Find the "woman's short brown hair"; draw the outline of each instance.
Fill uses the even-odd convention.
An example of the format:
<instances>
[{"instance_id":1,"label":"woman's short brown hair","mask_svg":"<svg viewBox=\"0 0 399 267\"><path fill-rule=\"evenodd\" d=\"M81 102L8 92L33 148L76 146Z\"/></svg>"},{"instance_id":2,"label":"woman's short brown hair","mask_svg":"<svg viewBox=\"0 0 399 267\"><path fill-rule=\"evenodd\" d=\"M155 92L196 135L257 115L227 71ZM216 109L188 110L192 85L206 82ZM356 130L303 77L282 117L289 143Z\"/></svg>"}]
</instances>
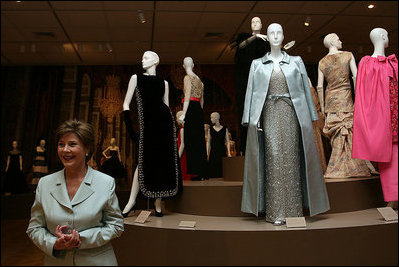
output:
<instances>
[{"instance_id":1,"label":"woman's short brown hair","mask_svg":"<svg viewBox=\"0 0 399 267\"><path fill-rule=\"evenodd\" d=\"M86 158L86 162L90 159L93 153L94 147L94 137L93 128L91 124L73 119L74 120L70 120L66 121L59 126L56 131L56 143L58 144L60 138L64 135L68 133L72 133L76 134L86 148L89 149L88 155Z\"/></svg>"}]
</instances>

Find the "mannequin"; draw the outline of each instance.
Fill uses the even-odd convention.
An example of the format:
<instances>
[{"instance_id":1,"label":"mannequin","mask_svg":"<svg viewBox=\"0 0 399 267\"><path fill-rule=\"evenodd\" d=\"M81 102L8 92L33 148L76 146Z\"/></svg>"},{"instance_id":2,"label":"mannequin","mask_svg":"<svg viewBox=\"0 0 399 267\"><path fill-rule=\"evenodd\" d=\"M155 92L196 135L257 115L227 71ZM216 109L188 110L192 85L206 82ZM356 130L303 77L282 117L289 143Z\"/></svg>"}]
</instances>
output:
<instances>
[{"instance_id":1,"label":"mannequin","mask_svg":"<svg viewBox=\"0 0 399 267\"><path fill-rule=\"evenodd\" d=\"M186 75L184 78L184 96L183 113L179 118L184 124L184 142L186 151L187 167L187 173L197 175L191 179L193 180L202 180L207 179L205 170L206 166L206 148L205 144L203 111L204 99L203 93L204 91L204 86L200 79L193 71L194 64L192 57L186 57L183 61L183 67L186 71Z\"/></svg>"},{"instance_id":2,"label":"mannequin","mask_svg":"<svg viewBox=\"0 0 399 267\"><path fill-rule=\"evenodd\" d=\"M327 170L327 166L322 138L323 129L324 125L324 117L322 113L321 112L321 108L316 90L315 89L312 84L310 79L308 79L309 81L309 85L311 90L313 101L315 105L319 119L317 121L313 121L312 123L315 137L315 141L316 143L322 169L323 173Z\"/></svg>"},{"instance_id":3,"label":"mannequin","mask_svg":"<svg viewBox=\"0 0 399 267\"><path fill-rule=\"evenodd\" d=\"M248 76L252 60L259 58L265 55L265 53L270 51L270 45L266 38L266 35L260 34L262 27L262 23L260 17L253 17L251 20L251 26L252 34L246 33L240 33L234 37L230 43L230 47L233 48L237 47L235 55L235 75L234 79L235 95L235 109L238 124L240 124L243 112L245 95L247 86ZM246 136L247 128L240 125L239 146L239 152L242 156L245 152ZM295 40L283 47L287 50L295 44Z\"/></svg>"},{"instance_id":4,"label":"mannequin","mask_svg":"<svg viewBox=\"0 0 399 267\"><path fill-rule=\"evenodd\" d=\"M23 170L22 166L23 162L22 156L20 151L18 148L18 143L15 139L12 142L12 150L8 153L5 172L4 191L6 196L17 193L24 193L28 191L26 182L25 177L22 171Z\"/></svg>"},{"instance_id":5,"label":"mannequin","mask_svg":"<svg viewBox=\"0 0 399 267\"><path fill-rule=\"evenodd\" d=\"M318 80L317 91L318 91L322 115L326 114L325 124L322 132L330 139L332 151L324 176L328 178L365 177L372 175L365 161L357 159L351 158L352 148L353 114L353 102L350 88L349 75L349 68L353 75L354 84L356 84L357 69L354 57L351 52L341 51L342 43L336 33L330 33L324 39L324 46L329 49L328 54L320 60L318 70ZM324 102L323 89L324 78L326 78L328 85L326 89L326 99Z\"/></svg>"},{"instance_id":6,"label":"mannequin","mask_svg":"<svg viewBox=\"0 0 399 267\"><path fill-rule=\"evenodd\" d=\"M285 217L298 217L303 216L303 206L309 209L310 217L329 210L329 201L313 134L312 121L316 121L318 118L310 90L308 78L304 64L301 58L297 56L289 56L286 52L281 50L281 45L284 38L282 26L276 23L271 23L267 30L267 38L271 47L271 51L261 58L253 60L249 75L242 124L248 126L248 132L245 158L243 187L241 211L257 215L264 211L266 215L266 221L278 226L285 224Z\"/></svg>"},{"instance_id":7,"label":"mannequin","mask_svg":"<svg viewBox=\"0 0 399 267\"><path fill-rule=\"evenodd\" d=\"M180 162L182 174L182 179L185 180L189 180L195 176L196 175L191 175L187 173L186 153L184 148L185 148L183 140L184 140L184 125L179 119L183 113L183 111L178 111L176 114L176 120L179 128L178 141L178 145Z\"/></svg>"},{"instance_id":8,"label":"mannequin","mask_svg":"<svg viewBox=\"0 0 399 267\"><path fill-rule=\"evenodd\" d=\"M139 125L138 146L138 165L135 170L129 200L122 213L125 218L131 210L135 210L136 198L139 191L146 197L155 199L154 206L155 215L159 218L163 216L161 205L162 198L169 198L177 195L182 190L181 172L177 146L176 131L173 116L169 108L169 102L168 97L169 89L168 82L157 76L156 75L156 68L159 63L159 57L154 51L146 51L143 55L142 66L146 73L132 75L128 85L128 89L123 103L124 117L127 128L131 137L136 136L132 131L132 125L129 114L131 100L135 94L137 103ZM162 161L158 160L162 157Z\"/></svg>"},{"instance_id":9,"label":"mannequin","mask_svg":"<svg viewBox=\"0 0 399 267\"><path fill-rule=\"evenodd\" d=\"M35 155L33 165L33 176L32 181L33 189L35 192L35 189L41 177L42 177L48 174L47 157L47 152L45 147L46 143L45 139L41 139L39 143L39 147L38 145L35 150Z\"/></svg>"},{"instance_id":10,"label":"mannequin","mask_svg":"<svg viewBox=\"0 0 399 267\"><path fill-rule=\"evenodd\" d=\"M389 45L388 33L385 29L379 28L374 28L370 33L370 38L374 48L372 56L364 56L359 63L359 68L356 86L356 94L354 112L353 142L352 157L367 160L378 162L380 173L380 178L384 199L388 203L387 205L396 209L398 205L398 82L398 62L395 54L385 57L385 48Z\"/></svg>"},{"instance_id":11,"label":"mannequin","mask_svg":"<svg viewBox=\"0 0 399 267\"><path fill-rule=\"evenodd\" d=\"M120 154L120 150L118 146L116 144L116 140L113 136L110 141L110 146L107 147L102 153L102 154L106 159L106 160L102 165L100 171L111 176L116 179L118 179L125 178L126 174L126 171L122 163ZM107 151L111 155L109 156L107 155Z\"/></svg>"},{"instance_id":12,"label":"mannequin","mask_svg":"<svg viewBox=\"0 0 399 267\"><path fill-rule=\"evenodd\" d=\"M220 114L217 112L213 112L210 116L213 125L214 126L210 127L208 140L207 145L207 154L209 155L208 168L208 176L212 178L223 178L223 169L222 158L226 156L226 147L227 149L227 156L231 158L230 145L229 147L230 142L228 129L220 124Z\"/></svg>"}]
</instances>

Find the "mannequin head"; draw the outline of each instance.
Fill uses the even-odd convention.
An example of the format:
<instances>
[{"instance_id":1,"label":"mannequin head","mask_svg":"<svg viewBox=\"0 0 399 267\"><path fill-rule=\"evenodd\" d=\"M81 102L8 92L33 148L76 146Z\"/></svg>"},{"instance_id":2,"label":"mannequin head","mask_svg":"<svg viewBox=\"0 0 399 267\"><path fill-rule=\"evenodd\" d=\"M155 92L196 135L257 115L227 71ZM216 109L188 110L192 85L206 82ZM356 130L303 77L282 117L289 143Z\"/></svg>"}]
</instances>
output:
<instances>
[{"instance_id":1,"label":"mannequin head","mask_svg":"<svg viewBox=\"0 0 399 267\"><path fill-rule=\"evenodd\" d=\"M15 140L13 140L12 143L12 147L13 149L17 149L18 145L18 142Z\"/></svg>"},{"instance_id":2,"label":"mannequin head","mask_svg":"<svg viewBox=\"0 0 399 267\"><path fill-rule=\"evenodd\" d=\"M152 67L153 66L157 66L159 63L160 62L159 57L155 52L151 51L147 51L143 54L142 63L142 68L146 70Z\"/></svg>"},{"instance_id":3,"label":"mannequin head","mask_svg":"<svg viewBox=\"0 0 399 267\"><path fill-rule=\"evenodd\" d=\"M194 66L193 59L190 57L185 57L183 61L183 68L187 70L187 68L192 69Z\"/></svg>"},{"instance_id":4,"label":"mannequin head","mask_svg":"<svg viewBox=\"0 0 399 267\"><path fill-rule=\"evenodd\" d=\"M331 34L326 35L323 41L324 46L328 49L331 47L336 47L338 49L342 49L342 43L336 33L329 33Z\"/></svg>"},{"instance_id":5,"label":"mannequin head","mask_svg":"<svg viewBox=\"0 0 399 267\"><path fill-rule=\"evenodd\" d=\"M262 28L262 26L261 19L259 17L253 17L251 20L251 30L254 32L258 32L259 34Z\"/></svg>"},{"instance_id":6,"label":"mannequin head","mask_svg":"<svg viewBox=\"0 0 399 267\"><path fill-rule=\"evenodd\" d=\"M113 136L110 141L111 146L112 145L115 145L116 144L116 140Z\"/></svg>"},{"instance_id":7,"label":"mannequin head","mask_svg":"<svg viewBox=\"0 0 399 267\"><path fill-rule=\"evenodd\" d=\"M41 139L40 141L40 145L43 149L45 147L46 141L43 139Z\"/></svg>"},{"instance_id":8,"label":"mannequin head","mask_svg":"<svg viewBox=\"0 0 399 267\"><path fill-rule=\"evenodd\" d=\"M387 48L389 43L388 34L388 33L385 29L381 28L374 28L370 33L370 39L374 46L381 45L383 45L384 48Z\"/></svg>"},{"instance_id":9,"label":"mannequin head","mask_svg":"<svg viewBox=\"0 0 399 267\"><path fill-rule=\"evenodd\" d=\"M284 39L284 37L283 30L281 25L277 23L273 23L269 25L267 29L267 37L266 37L269 42L271 47L277 47L281 48L282 43Z\"/></svg>"},{"instance_id":10,"label":"mannequin head","mask_svg":"<svg viewBox=\"0 0 399 267\"><path fill-rule=\"evenodd\" d=\"M219 122L220 118L220 114L217 112L213 112L212 114L211 112L210 119L211 117L211 122L214 124L218 122Z\"/></svg>"}]
</instances>

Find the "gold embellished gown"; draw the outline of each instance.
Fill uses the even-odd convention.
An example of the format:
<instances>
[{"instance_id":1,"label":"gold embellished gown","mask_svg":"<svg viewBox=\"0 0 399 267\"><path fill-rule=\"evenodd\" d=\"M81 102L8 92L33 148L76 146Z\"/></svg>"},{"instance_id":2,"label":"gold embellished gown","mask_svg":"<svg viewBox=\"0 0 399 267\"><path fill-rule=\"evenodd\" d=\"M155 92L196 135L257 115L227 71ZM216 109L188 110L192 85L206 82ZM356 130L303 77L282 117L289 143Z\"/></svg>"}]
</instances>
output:
<instances>
[{"instance_id":1,"label":"gold embellished gown","mask_svg":"<svg viewBox=\"0 0 399 267\"><path fill-rule=\"evenodd\" d=\"M325 108L326 118L323 132L330 141L332 149L331 156L328 162L327 169L324 175L327 178L338 178L371 176L370 171L365 161L360 159L352 158L353 115L354 107L349 79L350 75L350 63L352 52L343 51L343 52L324 56L319 63L319 67L325 77L328 84L325 91Z\"/></svg>"}]
</instances>

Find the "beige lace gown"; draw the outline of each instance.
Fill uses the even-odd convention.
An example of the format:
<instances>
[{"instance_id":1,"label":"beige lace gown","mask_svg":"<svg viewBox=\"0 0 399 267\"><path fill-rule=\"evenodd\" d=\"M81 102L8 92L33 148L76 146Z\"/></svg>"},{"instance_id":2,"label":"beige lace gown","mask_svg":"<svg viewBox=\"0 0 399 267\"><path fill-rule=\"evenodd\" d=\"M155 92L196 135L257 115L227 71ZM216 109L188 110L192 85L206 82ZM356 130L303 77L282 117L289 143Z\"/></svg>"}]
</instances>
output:
<instances>
[{"instance_id":1,"label":"beige lace gown","mask_svg":"<svg viewBox=\"0 0 399 267\"><path fill-rule=\"evenodd\" d=\"M319 66L328 84L325 91L325 109L326 117L323 132L330 140L332 151L324 176L327 178L336 178L359 177L371 176L370 170L364 160L356 159L351 157L352 147L353 119L354 104L353 103L350 83L349 79L350 75L350 67L351 53L344 51L343 52L326 56L320 60Z\"/></svg>"}]
</instances>

